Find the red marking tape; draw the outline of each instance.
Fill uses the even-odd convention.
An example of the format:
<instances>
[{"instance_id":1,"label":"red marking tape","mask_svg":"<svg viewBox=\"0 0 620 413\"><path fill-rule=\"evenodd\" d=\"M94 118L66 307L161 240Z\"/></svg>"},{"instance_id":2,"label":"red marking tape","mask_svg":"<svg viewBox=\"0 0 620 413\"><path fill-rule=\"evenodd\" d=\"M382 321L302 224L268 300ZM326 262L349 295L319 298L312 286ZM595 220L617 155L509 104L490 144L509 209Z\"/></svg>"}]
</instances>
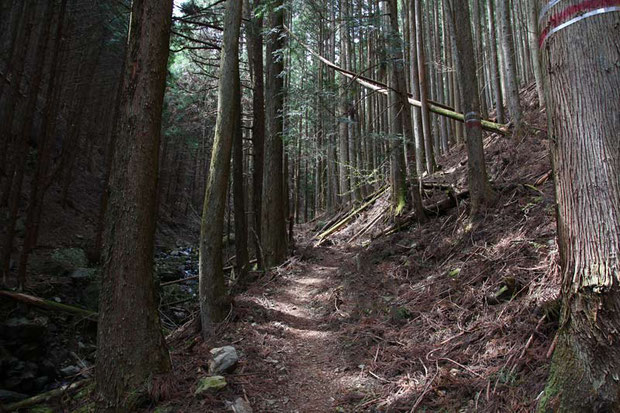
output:
<instances>
[{"instance_id":1,"label":"red marking tape","mask_svg":"<svg viewBox=\"0 0 620 413\"><path fill-rule=\"evenodd\" d=\"M585 18L609 12L620 11L620 0L587 0L568 7L562 11L551 16L542 30L539 40L539 46L542 47L549 36L562 29ZM547 7L542 11L546 14L549 10L560 1L553 1L549 5L552 7ZM543 14L541 20L545 17Z\"/></svg>"},{"instance_id":2,"label":"red marking tape","mask_svg":"<svg viewBox=\"0 0 620 413\"><path fill-rule=\"evenodd\" d=\"M480 114L476 112L469 112L471 113L467 113L464 117L464 121L466 128L481 128L482 126L480 116Z\"/></svg>"}]
</instances>

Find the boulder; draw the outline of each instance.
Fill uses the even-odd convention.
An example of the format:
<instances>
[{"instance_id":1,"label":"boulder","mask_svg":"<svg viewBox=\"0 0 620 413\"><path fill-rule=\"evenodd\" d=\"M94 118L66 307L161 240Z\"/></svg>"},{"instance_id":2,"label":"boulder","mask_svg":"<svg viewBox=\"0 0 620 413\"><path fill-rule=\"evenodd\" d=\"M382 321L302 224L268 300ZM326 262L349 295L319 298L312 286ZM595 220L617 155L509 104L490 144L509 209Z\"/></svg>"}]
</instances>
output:
<instances>
[{"instance_id":1,"label":"boulder","mask_svg":"<svg viewBox=\"0 0 620 413\"><path fill-rule=\"evenodd\" d=\"M86 253L83 249L77 248L66 248L62 249L58 249L53 252L51 256L53 263L57 268L57 271L64 274L69 273L79 268L84 268L88 266L88 261Z\"/></svg>"},{"instance_id":2,"label":"boulder","mask_svg":"<svg viewBox=\"0 0 620 413\"><path fill-rule=\"evenodd\" d=\"M197 387L195 391L195 396L206 392L213 392L222 389L227 386L226 379L222 376L209 376L199 380Z\"/></svg>"},{"instance_id":3,"label":"boulder","mask_svg":"<svg viewBox=\"0 0 620 413\"><path fill-rule=\"evenodd\" d=\"M74 376L80 373L80 368L76 366L71 365L61 369L60 371L62 375L66 377L70 376Z\"/></svg>"},{"instance_id":4,"label":"boulder","mask_svg":"<svg viewBox=\"0 0 620 413\"><path fill-rule=\"evenodd\" d=\"M41 341L47 332L47 328L43 319L37 320L30 320L23 317L13 318L6 321L2 327L2 335L11 340L19 340L25 342L34 342Z\"/></svg>"},{"instance_id":5,"label":"boulder","mask_svg":"<svg viewBox=\"0 0 620 413\"><path fill-rule=\"evenodd\" d=\"M28 396L23 394L7 390L0 389L0 402L3 403L11 403L20 401L25 399L29 397Z\"/></svg>"},{"instance_id":6,"label":"boulder","mask_svg":"<svg viewBox=\"0 0 620 413\"><path fill-rule=\"evenodd\" d=\"M231 346L224 346L226 347L214 348L210 351L212 358L209 362L209 374L219 374L230 371L235 367L238 362L239 358L235 348Z\"/></svg>"},{"instance_id":7,"label":"boulder","mask_svg":"<svg viewBox=\"0 0 620 413\"><path fill-rule=\"evenodd\" d=\"M70 278L77 281L84 280L90 280L95 278L97 274L97 269L93 268L77 268L70 274Z\"/></svg>"}]
</instances>

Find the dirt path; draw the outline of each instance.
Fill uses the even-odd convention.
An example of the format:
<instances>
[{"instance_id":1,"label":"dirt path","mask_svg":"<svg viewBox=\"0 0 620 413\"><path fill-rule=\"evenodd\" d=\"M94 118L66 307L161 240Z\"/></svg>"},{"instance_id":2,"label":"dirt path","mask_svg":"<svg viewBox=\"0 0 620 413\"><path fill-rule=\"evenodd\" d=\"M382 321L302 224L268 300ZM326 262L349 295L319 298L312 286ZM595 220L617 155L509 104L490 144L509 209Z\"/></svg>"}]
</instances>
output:
<instances>
[{"instance_id":1,"label":"dirt path","mask_svg":"<svg viewBox=\"0 0 620 413\"><path fill-rule=\"evenodd\" d=\"M346 319L346 315L338 310L339 273L353 261L351 255L335 248L322 248L312 251L311 257L292 265L273 282L251 289L239 299L249 312L243 316L254 320L251 325L256 342L251 345L243 343L248 357L247 370L253 377L244 388L256 412L333 412L346 393L354 386L359 374L351 365L351 360L343 345L343 333L340 327Z\"/></svg>"}]
</instances>

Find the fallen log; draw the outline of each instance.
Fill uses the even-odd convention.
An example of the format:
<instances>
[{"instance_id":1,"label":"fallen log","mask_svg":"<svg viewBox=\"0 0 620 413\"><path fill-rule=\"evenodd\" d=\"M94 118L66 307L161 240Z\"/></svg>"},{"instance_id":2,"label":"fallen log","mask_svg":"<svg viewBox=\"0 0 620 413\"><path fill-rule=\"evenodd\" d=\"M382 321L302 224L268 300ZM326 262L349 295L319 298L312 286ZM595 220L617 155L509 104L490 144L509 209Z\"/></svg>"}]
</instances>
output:
<instances>
[{"instance_id":1,"label":"fallen log","mask_svg":"<svg viewBox=\"0 0 620 413\"><path fill-rule=\"evenodd\" d=\"M0 290L0 295L11 299L44 309L48 310L65 312L79 315L91 321L95 322L97 321L98 313L89 310L60 303L21 293L16 293L4 290Z\"/></svg>"},{"instance_id":2,"label":"fallen log","mask_svg":"<svg viewBox=\"0 0 620 413\"><path fill-rule=\"evenodd\" d=\"M90 381L90 379L86 379L64 386L58 388L29 398L24 400L7 405L3 409L0 405L0 411L11 412L30 407L43 403L49 402L50 400L61 396L69 391L75 390L82 386L86 383Z\"/></svg>"},{"instance_id":3,"label":"fallen log","mask_svg":"<svg viewBox=\"0 0 620 413\"><path fill-rule=\"evenodd\" d=\"M308 46L285 26L285 30L303 47L312 55L318 59L330 68L336 71L342 75L358 83L364 87L373 91L387 96L389 92L388 86L375 80L368 78L342 68L322 56L313 50ZM436 102L428 101L429 109L432 112L455 120L464 123L464 114L455 111L445 105ZM508 125L499 124L488 120L481 120L483 130L499 133L506 136L509 132ZM408 100L411 106L421 107L423 103L413 98L412 94L408 94Z\"/></svg>"}]
</instances>

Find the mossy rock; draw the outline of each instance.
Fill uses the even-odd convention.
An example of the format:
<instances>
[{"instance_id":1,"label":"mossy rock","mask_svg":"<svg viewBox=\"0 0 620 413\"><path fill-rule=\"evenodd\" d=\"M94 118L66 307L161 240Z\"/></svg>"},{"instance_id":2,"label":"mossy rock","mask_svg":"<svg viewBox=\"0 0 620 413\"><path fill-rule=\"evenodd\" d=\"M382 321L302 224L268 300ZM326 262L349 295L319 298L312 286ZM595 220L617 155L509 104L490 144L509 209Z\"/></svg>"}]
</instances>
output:
<instances>
[{"instance_id":1,"label":"mossy rock","mask_svg":"<svg viewBox=\"0 0 620 413\"><path fill-rule=\"evenodd\" d=\"M77 248L60 248L55 250L50 254L39 251L34 251L29 257L29 268L33 273L42 274L48 274L54 276L61 276L66 275L80 268L84 268L88 267L88 261L86 253L83 249Z\"/></svg>"},{"instance_id":2,"label":"mossy rock","mask_svg":"<svg viewBox=\"0 0 620 413\"><path fill-rule=\"evenodd\" d=\"M211 377L206 377L199 380L197 387L195 391L195 395L199 395L206 392L214 392L222 389L226 387L227 385L226 379L222 376L209 376Z\"/></svg>"}]
</instances>

